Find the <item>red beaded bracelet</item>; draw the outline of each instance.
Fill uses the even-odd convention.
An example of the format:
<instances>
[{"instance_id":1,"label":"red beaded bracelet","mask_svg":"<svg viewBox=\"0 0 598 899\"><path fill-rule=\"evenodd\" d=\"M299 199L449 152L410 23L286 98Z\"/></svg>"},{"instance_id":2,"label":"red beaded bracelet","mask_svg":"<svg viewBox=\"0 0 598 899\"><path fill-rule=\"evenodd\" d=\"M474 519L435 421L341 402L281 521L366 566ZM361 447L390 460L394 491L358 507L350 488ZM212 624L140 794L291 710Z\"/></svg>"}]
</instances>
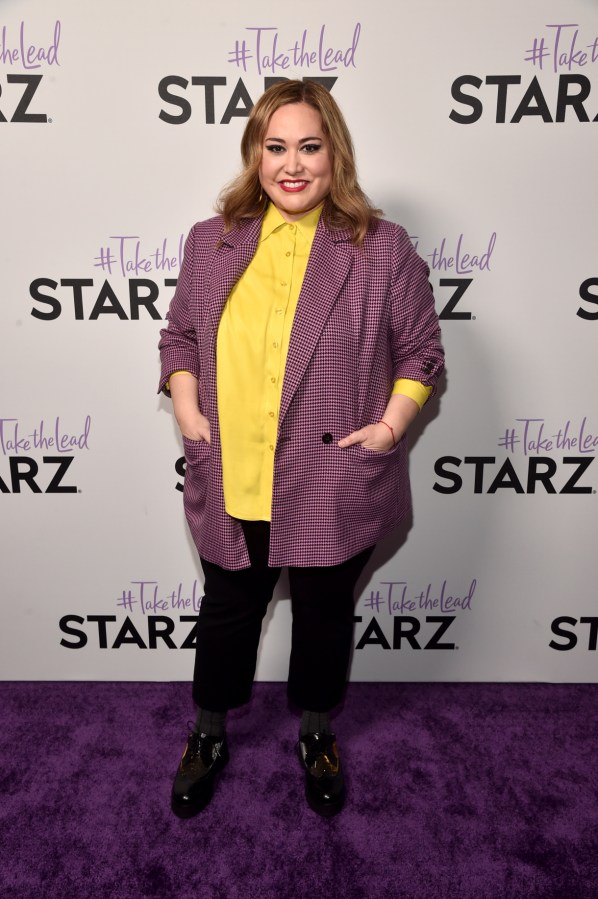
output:
<instances>
[{"instance_id":1,"label":"red beaded bracelet","mask_svg":"<svg viewBox=\"0 0 598 899\"><path fill-rule=\"evenodd\" d=\"M393 439L393 446L395 446L396 442L393 428L387 423L383 420L380 420L380 423L384 424L390 431Z\"/></svg>"}]
</instances>

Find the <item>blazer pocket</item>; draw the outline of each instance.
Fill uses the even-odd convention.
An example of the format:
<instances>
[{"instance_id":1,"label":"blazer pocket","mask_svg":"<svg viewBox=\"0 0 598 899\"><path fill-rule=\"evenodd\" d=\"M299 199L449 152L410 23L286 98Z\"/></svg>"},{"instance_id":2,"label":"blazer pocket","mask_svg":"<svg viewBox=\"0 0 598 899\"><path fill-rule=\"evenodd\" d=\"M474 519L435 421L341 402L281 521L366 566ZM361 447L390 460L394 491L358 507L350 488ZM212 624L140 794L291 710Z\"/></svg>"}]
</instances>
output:
<instances>
[{"instance_id":1,"label":"blazer pocket","mask_svg":"<svg viewBox=\"0 0 598 899\"><path fill-rule=\"evenodd\" d=\"M375 461L388 460L393 457L399 452L401 445L401 441L398 441L389 451L379 451L368 449L359 444L355 444L354 447L357 451L357 458L366 461Z\"/></svg>"},{"instance_id":2,"label":"blazer pocket","mask_svg":"<svg viewBox=\"0 0 598 899\"><path fill-rule=\"evenodd\" d=\"M366 449L359 445L348 448L353 450L346 486L347 504L355 520L362 519L370 523L376 521L381 529L389 527L396 521L398 510L398 500L403 471L404 452L401 452L401 442L384 453Z\"/></svg>"},{"instance_id":3,"label":"blazer pocket","mask_svg":"<svg viewBox=\"0 0 598 899\"><path fill-rule=\"evenodd\" d=\"M193 440L183 437L186 465L186 469L183 488L183 503L188 523L193 534L201 519L205 509L208 491L210 444L203 440Z\"/></svg>"},{"instance_id":4,"label":"blazer pocket","mask_svg":"<svg viewBox=\"0 0 598 899\"><path fill-rule=\"evenodd\" d=\"M192 466L200 464L208 459L210 445L204 440L193 440L183 436L183 441L184 453L187 464Z\"/></svg>"}]
</instances>

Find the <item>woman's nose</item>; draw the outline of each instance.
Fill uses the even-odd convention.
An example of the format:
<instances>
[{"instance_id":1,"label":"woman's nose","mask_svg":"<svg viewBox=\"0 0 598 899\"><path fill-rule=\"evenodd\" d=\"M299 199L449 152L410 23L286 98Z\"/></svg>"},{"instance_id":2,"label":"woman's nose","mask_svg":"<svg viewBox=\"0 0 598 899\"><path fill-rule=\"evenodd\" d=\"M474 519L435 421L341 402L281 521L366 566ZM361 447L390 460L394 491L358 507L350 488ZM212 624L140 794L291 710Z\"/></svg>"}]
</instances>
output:
<instances>
[{"instance_id":1,"label":"woman's nose","mask_svg":"<svg viewBox=\"0 0 598 899\"><path fill-rule=\"evenodd\" d=\"M286 171L290 174L295 174L303 169L303 167L301 158L297 150L289 150L286 157L285 164Z\"/></svg>"}]
</instances>

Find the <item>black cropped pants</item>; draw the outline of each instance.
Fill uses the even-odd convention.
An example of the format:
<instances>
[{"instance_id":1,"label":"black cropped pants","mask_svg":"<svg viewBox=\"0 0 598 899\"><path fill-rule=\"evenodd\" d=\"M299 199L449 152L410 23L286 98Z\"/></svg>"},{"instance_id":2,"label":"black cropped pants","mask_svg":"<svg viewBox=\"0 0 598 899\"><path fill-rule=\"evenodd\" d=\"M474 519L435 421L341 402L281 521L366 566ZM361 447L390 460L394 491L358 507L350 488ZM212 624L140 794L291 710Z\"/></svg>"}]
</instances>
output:
<instances>
[{"instance_id":1,"label":"black cropped pants","mask_svg":"<svg viewBox=\"0 0 598 899\"><path fill-rule=\"evenodd\" d=\"M249 568L231 571L201 559L205 580L204 595L199 612L192 698L199 707L212 711L223 711L243 705L250 699L263 620L281 569L268 567L270 527L269 522L242 522L251 564ZM288 698L300 708L318 712L329 711L340 702L344 691L352 647L355 585L373 551L373 546L339 565L320 567L288 567L293 620L288 682Z\"/></svg>"}]
</instances>

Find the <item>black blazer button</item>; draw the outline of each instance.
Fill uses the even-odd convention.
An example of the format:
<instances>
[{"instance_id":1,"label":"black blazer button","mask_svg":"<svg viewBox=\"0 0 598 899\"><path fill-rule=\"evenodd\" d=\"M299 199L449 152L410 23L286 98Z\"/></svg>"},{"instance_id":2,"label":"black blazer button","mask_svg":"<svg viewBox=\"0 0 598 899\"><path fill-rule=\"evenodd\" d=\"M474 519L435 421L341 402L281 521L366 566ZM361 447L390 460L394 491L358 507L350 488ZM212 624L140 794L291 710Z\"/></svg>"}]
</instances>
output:
<instances>
[{"instance_id":1,"label":"black blazer button","mask_svg":"<svg viewBox=\"0 0 598 899\"><path fill-rule=\"evenodd\" d=\"M424 363L423 368L424 372L428 374L432 372L434 368L434 364L430 361L429 360Z\"/></svg>"},{"instance_id":2,"label":"black blazer button","mask_svg":"<svg viewBox=\"0 0 598 899\"><path fill-rule=\"evenodd\" d=\"M334 438L332 434L328 432L327 432L322 435L322 441L324 444L328 444L332 443Z\"/></svg>"}]
</instances>

